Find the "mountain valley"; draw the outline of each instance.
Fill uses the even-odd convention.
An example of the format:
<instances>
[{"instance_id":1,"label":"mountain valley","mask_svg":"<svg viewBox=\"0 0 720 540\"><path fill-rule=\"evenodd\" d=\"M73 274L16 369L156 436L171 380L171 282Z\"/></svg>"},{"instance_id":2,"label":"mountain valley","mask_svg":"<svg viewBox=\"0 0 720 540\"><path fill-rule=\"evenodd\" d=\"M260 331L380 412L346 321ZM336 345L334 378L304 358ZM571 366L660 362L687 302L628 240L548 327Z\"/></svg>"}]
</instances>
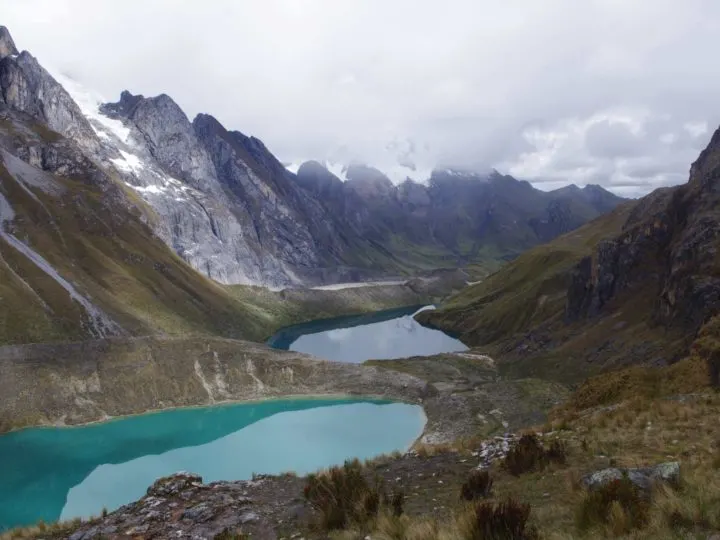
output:
<instances>
[{"instance_id":1,"label":"mountain valley","mask_svg":"<svg viewBox=\"0 0 720 540\"><path fill-rule=\"evenodd\" d=\"M208 113L190 118L168 94L149 97L125 91L111 103L67 76L46 70L29 52L18 50L7 28L0 26L0 396L0 437L32 438L43 429L92 434L93 423L181 407L212 407L263 400L353 399L412 405L425 426L409 447L364 463L353 462L304 477L289 473L205 483L196 474L180 473L157 480L137 502L67 522L1 531L0 537L86 540L98 538L277 538L431 540L571 538L711 538L720 531L717 424L720 359L720 128L691 167L688 182L629 201L593 184L544 191L506 174L437 167L422 182L361 163L329 164L313 160L287 167L259 139L226 127ZM363 363L343 363L304 354L289 346L325 322L328 342L342 347L352 326L365 326L380 311L403 307L428 329L406 324L407 339L421 344L418 328L463 341L449 352L379 360L362 340L351 345ZM151 458L166 459L184 440L168 428L148 440ZM333 439L313 417L304 436ZM269 338L284 328L289 350L278 350ZM34 458L20 443L2 459ZM376 332L374 352L389 347ZM57 502L71 488L57 487ZM334 326L328 319L353 315Z\"/></svg>"}]
</instances>

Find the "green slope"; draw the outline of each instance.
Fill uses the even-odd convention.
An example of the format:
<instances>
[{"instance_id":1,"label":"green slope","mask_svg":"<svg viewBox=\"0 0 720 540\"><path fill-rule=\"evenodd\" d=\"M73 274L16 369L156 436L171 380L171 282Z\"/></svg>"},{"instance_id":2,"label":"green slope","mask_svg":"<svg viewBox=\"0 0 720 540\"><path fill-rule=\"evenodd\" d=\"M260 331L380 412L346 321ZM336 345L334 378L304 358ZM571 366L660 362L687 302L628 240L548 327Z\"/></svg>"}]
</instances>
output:
<instances>
[{"instance_id":1,"label":"green slope","mask_svg":"<svg viewBox=\"0 0 720 540\"><path fill-rule=\"evenodd\" d=\"M306 293L276 293L254 287L226 287L211 281L188 266L153 234L147 223L154 218L153 212L98 165L88 161L72 143L36 124L30 118L4 108L0 112L0 195L5 205L0 248L0 344L82 340L102 335L201 334L262 341L280 326L315 316L330 316L426 302L426 294L399 286L382 291L349 291ZM29 166L15 157L30 150L60 156L62 162L72 164L53 175ZM115 323L96 329L87 309L71 297L61 280L68 284L90 305Z\"/></svg>"}]
</instances>

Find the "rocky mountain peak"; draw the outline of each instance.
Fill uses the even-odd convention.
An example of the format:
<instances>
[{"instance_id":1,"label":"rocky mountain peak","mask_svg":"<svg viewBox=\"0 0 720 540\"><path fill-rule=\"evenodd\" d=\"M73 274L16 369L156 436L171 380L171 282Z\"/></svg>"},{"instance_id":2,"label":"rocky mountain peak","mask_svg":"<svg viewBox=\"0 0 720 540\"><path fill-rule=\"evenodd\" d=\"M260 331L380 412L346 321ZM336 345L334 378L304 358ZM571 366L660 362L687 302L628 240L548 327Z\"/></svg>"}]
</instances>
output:
<instances>
[{"instance_id":1,"label":"rocky mountain peak","mask_svg":"<svg viewBox=\"0 0 720 540\"><path fill-rule=\"evenodd\" d=\"M331 191L343 191L343 182L323 165L317 161L312 160L303 163L299 168L296 175L297 181L302 187L315 195L325 195Z\"/></svg>"},{"instance_id":2,"label":"rocky mountain peak","mask_svg":"<svg viewBox=\"0 0 720 540\"><path fill-rule=\"evenodd\" d=\"M100 106L100 111L107 116L114 119L121 118L129 118L137 105L145 99L143 95L134 95L127 90L121 92L119 101L115 103L105 103Z\"/></svg>"},{"instance_id":3,"label":"rocky mountain peak","mask_svg":"<svg viewBox=\"0 0 720 540\"><path fill-rule=\"evenodd\" d=\"M347 182L358 194L364 198L379 198L390 197L395 191L395 187L390 179L378 169L365 165L355 164L349 166L347 170Z\"/></svg>"},{"instance_id":4,"label":"rocky mountain peak","mask_svg":"<svg viewBox=\"0 0 720 540\"><path fill-rule=\"evenodd\" d=\"M224 127L214 116L204 113L197 114L192 123L197 133L203 132L208 133L218 133L226 131Z\"/></svg>"},{"instance_id":5,"label":"rocky mountain peak","mask_svg":"<svg viewBox=\"0 0 720 540\"><path fill-rule=\"evenodd\" d=\"M5 58L3 57L14 55L18 55L19 53L18 49L17 49L9 31L5 26L0 26L0 59Z\"/></svg>"},{"instance_id":6,"label":"rocky mountain peak","mask_svg":"<svg viewBox=\"0 0 720 540\"><path fill-rule=\"evenodd\" d=\"M94 148L97 143L97 139L92 128L77 104L68 93L39 63L29 52L24 51L17 56L10 54L0 59L0 95L5 103L12 108L30 115L54 131L73 139L80 145L86 148ZM0 36L0 43L4 43L3 47L9 47L9 42Z\"/></svg>"},{"instance_id":7,"label":"rocky mountain peak","mask_svg":"<svg viewBox=\"0 0 720 540\"><path fill-rule=\"evenodd\" d=\"M702 187L714 183L720 176L720 127L713 135L709 144L700 154L698 158L692 165L690 171L690 184Z\"/></svg>"}]
</instances>

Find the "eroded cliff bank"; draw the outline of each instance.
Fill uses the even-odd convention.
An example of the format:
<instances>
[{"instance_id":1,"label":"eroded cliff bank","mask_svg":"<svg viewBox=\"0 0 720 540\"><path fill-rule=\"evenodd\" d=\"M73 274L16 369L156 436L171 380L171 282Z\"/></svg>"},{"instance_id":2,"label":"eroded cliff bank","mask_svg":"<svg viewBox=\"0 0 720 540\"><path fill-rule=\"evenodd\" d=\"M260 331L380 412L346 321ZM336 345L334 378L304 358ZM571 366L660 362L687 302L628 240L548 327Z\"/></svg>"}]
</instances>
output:
<instances>
[{"instance_id":1,"label":"eroded cliff bank","mask_svg":"<svg viewBox=\"0 0 720 540\"><path fill-rule=\"evenodd\" d=\"M241 401L301 395L359 395L378 396L419 403L433 393L434 389L421 379L405 374L380 370L369 367L318 360L303 354L274 350L255 343L214 338L148 338L107 339L68 344L43 344L0 347L0 387L5 405L0 411L0 424L2 431L26 426L79 424L170 407L199 406L228 401Z\"/></svg>"}]
</instances>

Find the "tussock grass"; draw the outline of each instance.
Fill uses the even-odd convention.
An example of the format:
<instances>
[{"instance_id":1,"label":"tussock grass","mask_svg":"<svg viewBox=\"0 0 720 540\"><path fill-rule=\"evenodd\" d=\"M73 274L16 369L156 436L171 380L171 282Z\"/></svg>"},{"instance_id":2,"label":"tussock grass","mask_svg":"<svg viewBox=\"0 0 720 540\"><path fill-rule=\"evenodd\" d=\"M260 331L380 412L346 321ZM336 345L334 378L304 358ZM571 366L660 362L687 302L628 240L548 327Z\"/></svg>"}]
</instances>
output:
<instances>
[{"instance_id":1,"label":"tussock grass","mask_svg":"<svg viewBox=\"0 0 720 540\"><path fill-rule=\"evenodd\" d=\"M488 497L490 494L492 489L493 481L488 471L472 470L467 479L462 485L460 494L462 499L469 501L476 499Z\"/></svg>"},{"instance_id":2,"label":"tussock grass","mask_svg":"<svg viewBox=\"0 0 720 540\"><path fill-rule=\"evenodd\" d=\"M587 494L579 506L576 519L578 529L582 532L586 532L592 528L609 527L609 532L617 536L629 533L631 530L643 528L647 524L649 511L649 501L627 477L611 482Z\"/></svg>"},{"instance_id":3,"label":"tussock grass","mask_svg":"<svg viewBox=\"0 0 720 540\"><path fill-rule=\"evenodd\" d=\"M366 472L358 459L346 462L342 467L332 467L320 473L308 475L304 489L304 497L318 512L320 517L319 526L325 530L333 530L345 528L353 525L361 527L376 518L382 510L387 510L397 517L403 514L404 495L400 492L394 492L389 496L380 478L369 481Z\"/></svg>"},{"instance_id":4,"label":"tussock grass","mask_svg":"<svg viewBox=\"0 0 720 540\"><path fill-rule=\"evenodd\" d=\"M542 469L552 463L565 464L567 456L567 452L565 444L557 440L552 441L546 449L541 443L535 433L529 433L522 436L518 442L507 454L503 462L503 467L511 473L516 476L535 470Z\"/></svg>"},{"instance_id":5,"label":"tussock grass","mask_svg":"<svg viewBox=\"0 0 720 540\"><path fill-rule=\"evenodd\" d=\"M79 527L83 522L79 517L70 521L58 522L47 524L42 521L33 526L17 528L10 530L0 534L0 540L30 539L46 537L63 537Z\"/></svg>"}]
</instances>

